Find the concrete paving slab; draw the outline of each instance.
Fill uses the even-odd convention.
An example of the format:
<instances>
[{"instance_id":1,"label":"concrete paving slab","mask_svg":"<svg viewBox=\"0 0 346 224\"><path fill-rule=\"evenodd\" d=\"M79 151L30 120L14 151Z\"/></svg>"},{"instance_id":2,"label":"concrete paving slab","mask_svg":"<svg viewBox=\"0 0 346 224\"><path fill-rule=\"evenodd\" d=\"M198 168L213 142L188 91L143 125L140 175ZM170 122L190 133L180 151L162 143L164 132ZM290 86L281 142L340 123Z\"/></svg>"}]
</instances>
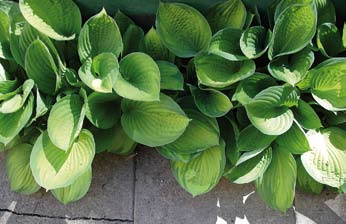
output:
<instances>
[{"instance_id":1,"label":"concrete paving slab","mask_svg":"<svg viewBox=\"0 0 346 224\"><path fill-rule=\"evenodd\" d=\"M18 215L8 212L0 212L0 223L3 224L56 224L133 224L133 222L121 221L116 221L98 220L100 221L94 220L73 220L57 218L50 218L39 216Z\"/></svg>"},{"instance_id":2,"label":"concrete paving slab","mask_svg":"<svg viewBox=\"0 0 346 224\"><path fill-rule=\"evenodd\" d=\"M33 195L25 196L14 193L9 188L8 182L5 173L5 167L4 156L1 157L0 164L0 193L1 197L0 204L0 209L6 209L13 207L10 211L14 211L18 214L33 214L41 216L58 217L63 218L68 217L74 219L94 218L95 219L106 219L116 221L133 221L133 204L134 182L134 163L133 159L126 159L109 154L97 155L93 164L93 176L92 185L86 197L79 201L65 206L59 203L49 192L47 193L43 190Z\"/></svg>"},{"instance_id":3,"label":"concrete paving slab","mask_svg":"<svg viewBox=\"0 0 346 224\"><path fill-rule=\"evenodd\" d=\"M237 185L229 183L227 180L222 180L220 184L210 193L194 198L183 190L177 183L171 173L169 161L161 157L155 150L151 149L142 148L139 152L136 163L135 215L134 216L135 223L146 224L183 224L224 224L239 223L272 224L291 224L295 223L295 217L293 209L290 210L285 214L269 209L254 191L254 186L250 185Z\"/></svg>"},{"instance_id":4,"label":"concrete paving slab","mask_svg":"<svg viewBox=\"0 0 346 224\"><path fill-rule=\"evenodd\" d=\"M313 195L305 194L298 192L296 194L295 203L296 211L312 221L312 223L323 224L346 224L346 195L336 194L330 192L326 190L320 195Z\"/></svg>"}]
</instances>

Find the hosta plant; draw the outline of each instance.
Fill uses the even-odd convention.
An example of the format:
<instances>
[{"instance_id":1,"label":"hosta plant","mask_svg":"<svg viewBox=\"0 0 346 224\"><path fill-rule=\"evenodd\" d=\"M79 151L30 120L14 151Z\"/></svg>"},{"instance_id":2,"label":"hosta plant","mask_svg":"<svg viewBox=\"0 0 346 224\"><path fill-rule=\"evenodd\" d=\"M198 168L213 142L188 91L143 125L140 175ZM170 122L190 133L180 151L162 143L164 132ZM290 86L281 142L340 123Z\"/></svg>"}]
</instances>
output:
<instances>
[{"instance_id":1,"label":"hosta plant","mask_svg":"<svg viewBox=\"0 0 346 224\"><path fill-rule=\"evenodd\" d=\"M80 10L72 0L41 1L37 0L20 0L19 3L0 1L0 133L1 151L7 151L6 169L11 189L22 194L32 194L42 187L50 192L64 204L78 200L87 193L92 177L92 163L95 155L106 151L120 155L131 155L138 143L155 148L161 155L170 160L173 174L179 184L194 196L211 191L223 177L236 184L254 183L258 193L270 207L284 212L293 205L296 187L307 193L320 194L325 186L342 193L346 188L346 60L343 56L346 50L346 31L331 0L284 0L271 2L266 13L241 0L220 1L203 13L186 4L160 2L152 29L144 30L121 11L110 16L105 9L83 21Z\"/></svg>"}]
</instances>

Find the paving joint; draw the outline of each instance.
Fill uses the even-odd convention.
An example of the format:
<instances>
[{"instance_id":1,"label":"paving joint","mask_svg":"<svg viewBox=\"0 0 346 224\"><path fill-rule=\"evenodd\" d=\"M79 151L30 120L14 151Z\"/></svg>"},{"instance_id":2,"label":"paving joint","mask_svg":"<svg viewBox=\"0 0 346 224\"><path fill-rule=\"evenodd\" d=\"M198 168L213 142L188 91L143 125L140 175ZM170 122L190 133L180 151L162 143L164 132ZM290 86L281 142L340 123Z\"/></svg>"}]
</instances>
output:
<instances>
[{"instance_id":1,"label":"paving joint","mask_svg":"<svg viewBox=\"0 0 346 224\"><path fill-rule=\"evenodd\" d=\"M1 209L0 207L0 212L6 212L19 216L27 216L43 218L55 219L68 220L72 221L83 220L102 221L118 222L121 223L121 222L126 223L131 223L135 222L133 220L123 219L115 219L105 218L87 217L72 217L74 218L69 217L53 216L36 214L34 213L21 213L8 209Z\"/></svg>"}]
</instances>

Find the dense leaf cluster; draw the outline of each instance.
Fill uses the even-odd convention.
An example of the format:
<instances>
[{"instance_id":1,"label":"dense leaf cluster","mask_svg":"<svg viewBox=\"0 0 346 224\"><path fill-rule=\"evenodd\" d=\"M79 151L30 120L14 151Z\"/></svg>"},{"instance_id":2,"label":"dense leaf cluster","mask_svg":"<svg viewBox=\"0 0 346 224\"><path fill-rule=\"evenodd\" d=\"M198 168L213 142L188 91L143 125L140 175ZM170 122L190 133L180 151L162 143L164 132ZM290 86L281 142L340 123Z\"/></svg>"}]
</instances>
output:
<instances>
[{"instance_id":1,"label":"dense leaf cluster","mask_svg":"<svg viewBox=\"0 0 346 224\"><path fill-rule=\"evenodd\" d=\"M264 16L254 7L246 7L241 0L228 0L217 3L203 15L193 7L180 3L159 3L155 27L146 32L119 10L113 18L104 9L83 23L80 11L72 0L43 1L39 0L20 0L19 4L9 1L0 1L0 134L1 150L7 150L7 174L13 191L29 195L44 187L63 203L73 202L84 196L89 188L92 176L92 162L96 153L109 152L124 155L132 154L137 143L156 148L161 155L171 160L173 174L181 186L194 196L210 192L223 176L236 184L255 182L258 193L270 207L284 211L292 206L296 186L307 192L319 194L326 185L340 192L346 191L346 58L341 57L346 50L346 29L336 24L337 15L332 0L289 0L273 1Z\"/></svg>"}]
</instances>

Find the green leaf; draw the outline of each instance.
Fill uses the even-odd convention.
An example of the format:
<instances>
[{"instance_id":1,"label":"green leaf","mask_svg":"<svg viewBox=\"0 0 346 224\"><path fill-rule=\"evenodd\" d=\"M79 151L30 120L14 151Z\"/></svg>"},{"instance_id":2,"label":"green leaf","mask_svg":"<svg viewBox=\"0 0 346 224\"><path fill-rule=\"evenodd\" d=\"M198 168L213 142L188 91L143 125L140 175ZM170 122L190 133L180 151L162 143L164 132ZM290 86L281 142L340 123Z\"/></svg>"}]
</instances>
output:
<instances>
[{"instance_id":1,"label":"green leaf","mask_svg":"<svg viewBox=\"0 0 346 224\"><path fill-rule=\"evenodd\" d=\"M171 163L173 174L180 185L187 191L194 196L206 193L213 189L218 183L222 176L224 170L225 164L225 157L224 144L212 147L204 151L197 157L187 163L179 161L172 161Z\"/></svg>"},{"instance_id":2,"label":"green leaf","mask_svg":"<svg viewBox=\"0 0 346 224\"><path fill-rule=\"evenodd\" d=\"M216 88L222 88L227 87L254 74L255 70L255 63L252 61L232 61L228 60L216 55L202 53L197 56L194 61L196 68L198 78L200 83L204 85Z\"/></svg>"},{"instance_id":3,"label":"green leaf","mask_svg":"<svg viewBox=\"0 0 346 224\"><path fill-rule=\"evenodd\" d=\"M263 175L263 176L256 180L256 185L257 191L261 198L266 202L269 207L285 212L292 206L294 198L295 192L295 188L297 173L297 168L296 163L294 157L290 153L285 150L282 150L278 148L274 148L272 152L272 158L271 163Z\"/></svg>"},{"instance_id":4,"label":"green leaf","mask_svg":"<svg viewBox=\"0 0 346 224\"><path fill-rule=\"evenodd\" d=\"M90 187L92 179L92 170L90 167L86 172L79 177L70 185L62 188L54 189L52 191L53 196L65 205L70 203L73 202L77 201L86 195Z\"/></svg>"},{"instance_id":5,"label":"green leaf","mask_svg":"<svg viewBox=\"0 0 346 224\"><path fill-rule=\"evenodd\" d=\"M43 132L37 139L32 151L30 161L30 166L35 179L38 184L48 190L66 187L72 184L90 168L95 154L95 145L93 135L87 130L82 130L77 139L66 152L56 147L49 138L47 132Z\"/></svg>"},{"instance_id":6,"label":"green leaf","mask_svg":"<svg viewBox=\"0 0 346 224\"><path fill-rule=\"evenodd\" d=\"M262 149L254 151L244 153L239 159L235 166L223 175L228 179L233 182L237 184L242 184L249 183L257 179L262 176L270 164L272 159L272 150L270 147L264 150Z\"/></svg>"},{"instance_id":7,"label":"green leaf","mask_svg":"<svg viewBox=\"0 0 346 224\"><path fill-rule=\"evenodd\" d=\"M244 105L248 104L257 94L268 87L277 85L276 81L271 77L268 75L260 73L255 73L255 74L241 81L238 85L234 94L232 98L233 101L237 101Z\"/></svg>"},{"instance_id":8,"label":"green leaf","mask_svg":"<svg viewBox=\"0 0 346 224\"><path fill-rule=\"evenodd\" d=\"M237 148L237 141L239 134L239 129L237 125L234 121L227 117L223 117L218 120L220 131L220 135L222 139L224 139L226 146L225 145L226 163L226 169L227 169L234 166L238 160L240 155L239 151Z\"/></svg>"},{"instance_id":9,"label":"green leaf","mask_svg":"<svg viewBox=\"0 0 346 224\"><path fill-rule=\"evenodd\" d=\"M35 116L32 117L30 122L29 122L27 126L31 125L33 122L37 121L37 119L43 116L49 111L51 104L52 103L45 98L43 98L41 94L40 94L38 89L36 89L36 101Z\"/></svg>"},{"instance_id":10,"label":"green leaf","mask_svg":"<svg viewBox=\"0 0 346 224\"><path fill-rule=\"evenodd\" d=\"M0 142L6 145L13 140L18 133L23 129L30 119L31 115L32 115L33 109L34 97L30 94L29 98L23 107L16 112L8 114L6 114L0 113Z\"/></svg>"},{"instance_id":11,"label":"green leaf","mask_svg":"<svg viewBox=\"0 0 346 224\"><path fill-rule=\"evenodd\" d=\"M309 69L312 65L315 59L314 54L309 48L306 48L301 51L292 55L284 56L279 57L271 61L268 66L268 70L272 76L279 80L286 82L294 86L304 78Z\"/></svg>"},{"instance_id":12,"label":"green leaf","mask_svg":"<svg viewBox=\"0 0 346 224\"><path fill-rule=\"evenodd\" d=\"M343 162L346 161L346 144L345 139L346 133L344 130L334 127L316 131L312 130L307 133L307 137L312 151L304 153L301 157L302 162L305 168L309 175L317 181L323 184L338 188L346 183L346 164Z\"/></svg>"},{"instance_id":13,"label":"green leaf","mask_svg":"<svg viewBox=\"0 0 346 224\"><path fill-rule=\"evenodd\" d=\"M338 111L346 109L346 91L344 91L346 87L346 58L334 58L325 61L317 66L309 72L312 77L311 82L311 91L315 100L323 107L328 110L333 111Z\"/></svg>"},{"instance_id":14,"label":"green leaf","mask_svg":"<svg viewBox=\"0 0 346 224\"><path fill-rule=\"evenodd\" d=\"M34 87L34 83L33 80L29 79L24 82L24 83L19 89L21 90L11 98L0 103L0 113L6 114L13 113L19 110L19 109L23 107L23 106L27 101L27 100L31 93L32 88Z\"/></svg>"},{"instance_id":15,"label":"green leaf","mask_svg":"<svg viewBox=\"0 0 346 224\"><path fill-rule=\"evenodd\" d=\"M294 118L293 113L289 108L290 107L298 104L299 97L297 93L293 87L283 86L274 86L266 89L262 91L253 98L250 103L245 106L247 113L249 119L253 125L263 133L267 135L280 135L288 131L293 123Z\"/></svg>"},{"instance_id":16,"label":"green leaf","mask_svg":"<svg viewBox=\"0 0 346 224\"><path fill-rule=\"evenodd\" d=\"M54 145L62 150L67 151L73 143L78 136L82 126L85 115L85 106L80 96L75 94L70 95L66 96L59 101L53 106L49 115L47 129L49 137Z\"/></svg>"},{"instance_id":17,"label":"green leaf","mask_svg":"<svg viewBox=\"0 0 346 224\"><path fill-rule=\"evenodd\" d=\"M120 106L120 97L114 94L103 94L94 92L88 96L88 102L86 108L86 116L91 123L96 127L102 129L108 129L114 126L120 119L120 113L121 115Z\"/></svg>"},{"instance_id":18,"label":"green leaf","mask_svg":"<svg viewBox=\"0 0 346 224\"><path fill-rule=\"evenodd\" d=\"M134 22L126 15L120 10L118 10L115 15L114 18L114 19L116 22L122 35L124 35L124 34L130 25L133 24L134 26Z\"/></svg>"},{"instance_id":19,"label":"green leaf","mask_svg":"<svg viewBox=\"0 0 346 224\"><path fill-rule=\"evenodd\" d=\"M188 109L184 111L191 120L184 133L175 141L167 145L162 146L162 148L178 153L183 154L191 154L199 152L216 145L219 145L219 137L220 133L217 121L213 118L208 117L195 110Z\"/></svg>"},{"instance_id":20,"label":"green leaf","mask_svg":"<svg viewBox=\"0 0 346 224\"><path fill-rule=\"evenodd\" d=\"M152 27L145 35L141 43L141 50L145 53L151 56L154 60L159 61L163 60L168 61L173 61L175 56L167 49L161 40L156 30Z\"/></svg>"},{"instance_id":21,"label":"green leaf","mask_svg":"<svg viewBox=\"0 0 346 224\"><path fill-rule=\"evenodd\" d=\"M231 28L228 28L221 30L215 34L212 38L209 46L208 53L217 55L224 58L232 61L236 61L247 60L247 58L243 53L241 50L240 45L240 41L242 34L242 30L240 29Z\"/></svg>"},{"instance_id":22,"label":"green leaf","mask_svg":"<svg viewBox=\"0 0 346 224\"><path fill-rule=\"evenodd\" d=\"M210 117L219 117L223 116L229 112L233 106L233 105L228 97L228 96L217 90L213 89L203 89L203 90L190 85L190 91L194 98L194 101L199 110L204 114Z\"/></svg>"},{"instance_id":23,"label":"green leaf","mask_svg":"<svg viewBox=\"0 0 346 224\"><path fill-rule=\"evenodd\" d=\"M306 129L317 129L321 127L322 127L322 125L320 119L317 114L314 110L309 104L304 101L300 99L298 102L298 106L297 107L293 107L292 110L294 114L294 117L298 123Z\"/></svg>"},{"instance_id":24,"label":"green leaf","mask_svg":"<svg viewBox=\"0 0 346 224\"><path fill-rule=\"evenodd\" d=\"M80 78L88 87L97 92L104 93L112 93L114 84L119 75L119 66L118 61L115 55L111 53L102 53L91 59L92 58L87 59L84 63L80 68L78 72Z\"/></svg>"},{"instance_id":25,"label":"green leaf","mask_svg":"<svg viewBox=\"0 0 346 224\"><path fill-rule=\"evenodd\" d=\"M158 61L156 62L160 71L160 87L161 89L172 90L184 90L184 79L183 75L175 64L165 61Z\"/></svg>"},{"instance_id":26,"label":"green leaf","mask_svg":"<svg viewBox=\"0 0 346 224\"><path fill-rule=\"evenodd\" d=\"M286 150L291 153L294 154L302 154L308 151L310 151L310 147L306 136L304 131L298 125L294 123L288 131L281 135L276 138L275 142L282 150Z\"/></svg>"},{"instance_id":27,"label":"green leaf","mask_svg":"<svg viewBox=\"0 0 346 224\"><path fill-rule=\"evenodd\" d=\"M318 21L317 23L318 25L329 22L330 23L335 23L336 21L336 13L334 5L332 0L315 0L316 5L317 9Z\"/></svg>"},{"instance_id":28,"label":"green leaf","mask_svg":"<svg viewBox=\"0 0 346 224\"><path fill-rule=\"evenodd\" d=\"M39 90L46 94L52 95L56 93L56 91L60 88L61 82L61 78L60 78L57 66L54 61L54 60L47 47L41 40L37 39L30 44L26 51L25 58L25 69L29 78L33 80L37 86Z\"/></svg>"},{"instance_id":29,"label":"green leaf","mask_svg":"<svg viewBox=\"0 0 346 224\"><path fill-rule=\"evenodd\" d=\"M214 33L222 29L227 28L233 28L242 29L245 23L247 16L247 12L245 7L241 0L228 0L226 1L222 1L218 3L217 3L209 9L206 16L211 28Z\"/></svg>"},{"instance_id":30,"label":"green leaf","mask_svg":"<svg viewBox=\"0 0 346 224\"><path fill-rule=\"evenodd\" d=\"M269 49L269 57L273 58L298 52L308 45L312 39L315 34L316 30L317 18L317 14L316 7L314 1L309 1L308 3L304 2L304 4L293 4L285 8L278 16L275 22L273 33L273 38L272 43Z\"/></svg>"},{"instance_id":31,"label":"green leaf","mask_svg":"<svg viewBox=\"0 0 346 224\"><path fill-rule=\"evenodd\" d=\"M327 57L332 57L336 56L345 49L343 49L342 37L336 25L335 25L331 23L323 23L318 27L317 36L317 45L322 54Z\"/></svg>"},{"instance_id":32,"label":"green leaf","mask_svg":"<svg viewBox=\"0 0 346 224\"><path fill-rule=\"evenodd\" d=\"M300 190L306 193L316 194L318 195L322 193L324 187L323 184L319 183L312 178L307 172L304 167L300 158L299 158L296 160L297 164L297 186L299 189Z\"/></svg>"},{"instance_id":33,"label":"green leaf","mask_svg":"<svg viewBox=\"0 0 346 224\"><path fill-rule=\"evenodd\" d=\"M58 40L70 40L75 38L76 34L80 32L82 21L81 15L79 9L75 3L71 0L63 0L47 1L43 2L39 0L20 0L19 3L20 9L25 19L34 27L41 32L53 39Z\"/></svg>"},{"instance_id":34,"label":"green leaf","mask_svg":"<svg viewBox=\"0 0 346 224\"><path fill-rule=\"evenodd\" d=\"M9 150L7 157L6 167L7 177L9 181L11 190L16 192L22 194L28 195L37 192L41 187L36 183L31 171L30 166L30 156L32 149L32 145L26 144L20 144L15 146Z\"/></svg>"},{"instance_id":35,"label":"green leaf","mask_svg":"<svg viewBox=\"0 0 346 224\"><path fill-rule=\"evenodd\" d=\"M10 59L12 58L12 54L10 48L10 19L9 12L15 3L9 1L5 1L0 3L0 58L6 59Z\"/></svg>"},{"instance_id":36,"label":"green leaf","mask_svg":"<svg viewBox=\"0 0 346 224\"><path fill-rule=\"evenodd\" d=\"M155 101L159 100L160 86L160 71L157 65L153 59L149 56L143 53L138 52L130 54L123 58L120 62L120 75L115 82L114 86L114 90L121 96L128 99L142 101Z\"/></svg>"},{"instance_id":37,"label":"green leaf","mask_svg":"<svg viewBox=\"0 0 346 224\"><path fill-rule=\"evenodd\" d=\"M83 27L79 36L78 43L78 51L81 62L85 62L89 58L93 58L101 53L106 53L104 52L113 53L117 58L123 50L123 45L120 31L114 19L107 15L106 11L103 9L102 11L94 16L87 20Z\"/></svg>"},{"instance_id":38,"label":"green leaf","mask_svg":"<svg viewBox=\"0 0 346 224\"><path fill-rule=\"evenodd\" d=\"M141 27L137 26L138 25L131 24L126 31L123 36L124 50L123 48L122 56L125 56L131 53L139 51L141 42L144 36L144 32Z\"/></svg>"},{"instance_id":39,"label":"green leaf","mask_svg":"<svg viewBox=\"0 0 346 224\"><path fill-rule=\"evenodd\" d=\"M262 150L269 147L273 141L278 137L274 135L266 135L264 134L255 127L253 125L249 125L249 126L242 130L239 135L237 141L237 149L240 151L253 151Z\"/></svg>"},{"instance_id":40,"label":"green leaf","mask_svg":"<svg viewBox=\"0 0 346 224\"><path fill-rule=\"evenodd\" d=\"M165 145L173 142L179 138L184 132L190 121L180 107L169 97L161 93L160 97L160 101L148 102L133 101L124 99L121 106L122 108L123 114L121 118L121 123L125 132L130 138L139 143L152 147Z\"/></svg>"},{"instance_id":41,"label":"green leaf","mask_svg":"<svg viewBox=\"0 0 346 224\"><path fill-rule=\"evenodd\" d=\"M262 26L252 26L254 27L250 27L243 32L240 39L240 48L242 52L247 58L251 59L255 59L260 57L268 50L271 40L272 36L272 32L270 30L266 30L266 28Z\"/></svg>"},{"instance_id":42,"label":"green leaf","mask_svg":"<svg viewBox=\"0 0 346 224\"><path fill-rule=\"evenodd\" d=\"M158 151L160 155L167 159L174 161L180 161L186 163L190 162L192 160L197 157L202 153L200 152L188 154L179 153L175 151L173 151L168 148L160 148L156 151Z\"/></svg>"},{"instance_id":43,"label":"green leaf","mask_svg":"<svg viewBox=\"0 0 346 224\"><path fill-rule=\"evenodd\" d=\"M179 57L187 58L195 56L198 52L207 48L212 34L211 30L207 21L199 11L187 5L179 3L166 3L160 2L158 12L157 11L156 23L157 31L161 39L167 48Z\"/></svg>"},{"instance_id":44,"label":"green leaf","mask_svg":"<svg viewBox=\"0 0 346 224\"><path fill-rule=\"evenodd\" d=\"M105 151L113 153L119 155L128 155L132 153L135 149L137 145L137 143L130 138L128 136L124 131L119 121L116 125L109 129L102 129L92 128L90 129L94 135L96 147L96 153L100 153Z\"/></svg>"}]
</instances>

